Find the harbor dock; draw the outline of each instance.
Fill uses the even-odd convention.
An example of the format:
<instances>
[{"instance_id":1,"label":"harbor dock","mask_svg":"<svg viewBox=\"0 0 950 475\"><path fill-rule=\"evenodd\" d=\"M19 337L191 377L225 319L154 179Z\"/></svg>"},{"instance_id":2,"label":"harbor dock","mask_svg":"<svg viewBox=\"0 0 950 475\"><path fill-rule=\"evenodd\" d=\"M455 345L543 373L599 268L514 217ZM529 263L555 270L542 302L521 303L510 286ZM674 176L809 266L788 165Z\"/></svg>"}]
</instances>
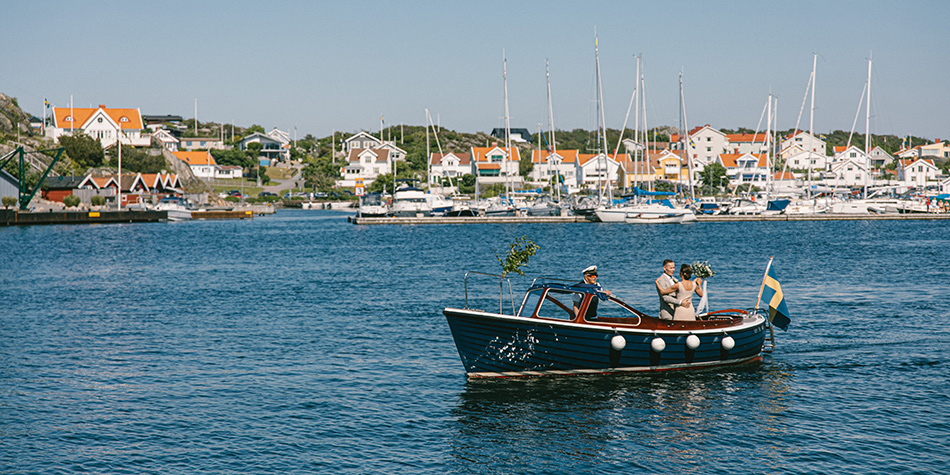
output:
<instances>
[{"instance_id":1,"label":"harbor dock","mask_svg":"<svg viewBox=\"0 0 950 475\"><path fill-rule=\"evenodd\" d=\"M348 222L359 225L386 225L458 224L545 223L591 223L598 222L595 217L581 216L496 216L488 217L484 216L474 217L366 217L352 216L347 218ZM739 222L762 221L824 221L847 220L950 220L950 214L945 213L879 214L832 214L787 215L783 214L762 216L752 215L697 215L698 222Z\"/></svg>"},{"instance_id":2,"label":"harbor dock","mask_svg":"<svg viewBox=\"0 0 950 475\"><path fill-rule=\"evenodd\" d=\"M21 211L13 209L0 209L0 226L84 224L137 223L168 221L168 211L148 210L94 211L51 211L35 212ZM207 211L192 211L192 219L251 219L260 210L209 210Z\"/></svg>"}]
</instances>

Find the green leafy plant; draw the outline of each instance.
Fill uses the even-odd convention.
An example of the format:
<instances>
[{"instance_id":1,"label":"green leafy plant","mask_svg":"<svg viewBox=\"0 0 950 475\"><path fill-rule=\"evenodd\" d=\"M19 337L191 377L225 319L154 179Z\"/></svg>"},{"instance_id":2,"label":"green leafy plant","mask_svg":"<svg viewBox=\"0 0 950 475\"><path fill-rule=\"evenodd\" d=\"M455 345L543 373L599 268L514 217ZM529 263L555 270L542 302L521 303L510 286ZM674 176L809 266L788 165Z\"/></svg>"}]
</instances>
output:
<instances>
[{"instance_id":1,"label":"green leafy plant","mask_svg":"<svg viewBox=\"0 0 950 475\"><path fill-rule=\"evenodd\" d=\"M14 197L10 196L5 196L0 199L4 208L8 208L16 204L18 200Z\"/></svg>"},{"instance_id":2,"label":"green leafy plant","mask_svg":"<svg viewBox=\"0 0 950 475\"><path fill-rule=\"evenodd\" d=\"M105 204L106 200L104 196L97 195L90 197L91 204L94 206L101 206Z\"/></svg>"},{"instance_id":3,"label":"green leafy plant","mask_svg":"<svg viewBox=\"0 0 950 475\"><path fill-rule=\"evenodd\" d=\"M70 195L63 198L63 202L66 206L70 208L75 207L79 205L81 201L79 197L74 195Z\"/></svg>"},{"instance_id":4,"label":"green leafy plant","mask_svg":"<svg viewBox=\"0 0 950 475\"><path fill-rule=\"evenodd\" d=\"M519 268L528 264L530 257L536 253L540 248L533 240L527 238L527 235L516 238L514 242L510 243L510 248L504 260L498 256L498 252L495 251L496 258L502 266L502 276L507 277L508 273L513 272L518 274L524 276L524 272Z\"/></svg>"}]
</instances>

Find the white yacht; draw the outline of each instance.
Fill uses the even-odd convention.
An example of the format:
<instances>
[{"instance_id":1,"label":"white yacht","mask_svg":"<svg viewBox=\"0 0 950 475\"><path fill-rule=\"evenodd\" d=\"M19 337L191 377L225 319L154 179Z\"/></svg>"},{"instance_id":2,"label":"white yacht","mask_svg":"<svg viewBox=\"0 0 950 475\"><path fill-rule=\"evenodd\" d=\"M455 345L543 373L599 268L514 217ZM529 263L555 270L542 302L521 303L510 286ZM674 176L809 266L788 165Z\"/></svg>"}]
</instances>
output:
<instances>
[{"instance_id":1,"label":"white yacht","mask_svg":"<svg viewBox=\"0 0 950 475\"><path fill-rule=\"evenodd\" d=\"M404 184L395 190L390 211L390 215L397 217L426 217L431 215L432 209L427 199L427 195L423 190Z\"/></svg>"},{"instance_id":2,"label":"white yacht","mask_svg":"<svg viewBox=\"0 0 950 475\"><path fill-rule=\"evenodd\" d=\"M381 217L386 216L388 212L388 208L379 193L371 193L362 197L361 203L358 209L358 217Z\"/></svg>"},{"instance_id":3,"label":"white yacht","mask_svg":"<svg viewBox=\"0 0 950 475\"><path fill-rule=\"evenodd\" d=\"M187 199L175 196L166 196L160 200L158 204L152 209L159 211L166 211L168 220L171 221L180 221L192 219L192 208Z\"/></svg>"}]
</instances>

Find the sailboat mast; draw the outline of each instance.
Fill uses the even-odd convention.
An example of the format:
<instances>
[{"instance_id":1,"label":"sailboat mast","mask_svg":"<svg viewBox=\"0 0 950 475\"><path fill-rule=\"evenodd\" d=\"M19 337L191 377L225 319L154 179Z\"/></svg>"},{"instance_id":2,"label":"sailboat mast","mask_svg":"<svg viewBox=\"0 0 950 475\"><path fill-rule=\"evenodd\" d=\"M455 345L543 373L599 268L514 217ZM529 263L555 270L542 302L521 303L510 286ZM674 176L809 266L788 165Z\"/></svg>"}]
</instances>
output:
<instances>
[{"instance_id":1,"label":"sailboat mast","mask_svg":"<svg viewBox=\"0 0 950 475\"><path fill-rule=\"evenodd\" d=\"M598 157L598 161L603 160L604 166L602 169L606 175L608 167L606 159L607 149L605 117L603 105L602 86L599 61L598 39L595 32L595 69L597 85L597 103L599 127L598 132L601 136L597 146L602 150ZM598 185L599 201L603 196L601 181L601 173L598 173ZM610 192L610 183L609 176L605 176L608 196Z\"/></svg>"},{"instance_id":2,"label":"sailboat mast","mask_svg":"<svg viewBox=\"0 0 950 475\"><path fill-rule=\"evenodd\" d=\"M509 108L508 103L507 77L506 66L506 58L503 51L503 71L504 93L504 111L505 115L504 119L505 125L505 145L506 149L505 154L504 171L506 198L510 201L510 197L508 167L511 159L510 136Z\"/></svg>"},{"instance_id":3,"label":"sailboat mast","mask_svg":"<svg viewBox=\"0 0 950 475\"><path fill-rule=\"evenodd\" d=\"M681 110L684 135L684 149L686 152L686 158L688 169L688 182L689 184L691 201L695 201L695 197L692 179L692 163L690 154L686 147L688 139L688 126L685 105L685 99L683 87L682 71L679 77Z\"/></svg>"},{"instance_id":4,"label":"sailboat mast","mask_svg":"<svg viewBox=\"0 0 950 475\"><path fill-rule=\"evenodd\" d=\"M770 91L768 98L767 111L767 122L765 142L766 146L766 165L767 169L766 184L766 206L770 198L771 185L772 167L771 159L772 151L772 108L773 98Z\"/></svg>"},{"instance_id":5,"label":"sailboat mast","mask_svg":"<svg viewBox=\"0 0 950 475\"><path fill-rule=\"evenodd\" d=\"M635 92L636 98L635 109L635 119L634 142L635 146L634 151L634 193L638 185L639 172L638 153L641 148L640 144L643 137L640 133L640 124L639 120L640 116L640 81L641 83L640 74L641 57L637 56L637 61L635 81L636 83Z\"/></svg>"},{"instance_id":6,"label":"sailboat mast","mask_svg":"<svg viewBox=\"0 0 950 475\"><path fill-rule=\"evenodd\" d=\"M817 53L813 53L813 68L811 78L812 81L811 88L810 123L809 132L811 136L811 144L815 143L816 138L814 134L814 110L815 100L816 78ZM813 165L812 154L814 145L809 148L808 160L809 162L809 171L808 175L809 187L809 194L811 193L810 189L811 179L813 171Z\"/></svg>"},{"instance_id":7,"label":"sailboat mast","mask_svg":"<svg viewBox=\"0 0 950 475\"><path fill-rule=\"evenodd\" d=\"M867 198L868 175L870 175L870 145L869 132L870 106L871 84L872 55L869 54L868 63L867 89L866 110L866 127L865 150L865 158L867 166L864 175L864 197Z\"/></svg>"},{"instance_id":8,"label":"sailboat mast","mask_svg":"<svg viewBox=\"0 0 950 475\"><path fill-rule=\"evenodd\" d=\"M548 101L548 121L550 130L549 133L549 150L548 159L549 167L554 165L552 163L552 158L556 151L555 132L552 100L549 69L548 60L545 61L546 67L547 99ZM560 176L558 167L554 167L555 183L555 199L560 200Z\"/></svg>"}]
</instances>

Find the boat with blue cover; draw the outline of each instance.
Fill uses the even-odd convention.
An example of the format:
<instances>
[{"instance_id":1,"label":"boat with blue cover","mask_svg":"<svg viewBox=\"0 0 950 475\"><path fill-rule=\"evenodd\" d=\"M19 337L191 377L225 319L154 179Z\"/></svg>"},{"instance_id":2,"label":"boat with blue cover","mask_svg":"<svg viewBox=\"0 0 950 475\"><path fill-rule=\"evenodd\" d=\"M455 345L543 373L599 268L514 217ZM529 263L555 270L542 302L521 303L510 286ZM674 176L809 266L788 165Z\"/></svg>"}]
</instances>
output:
<instances>
[{"instance_id":1,"label":"boat with blue cover","mask_svg":"<svg viewBox=\"0 0 950 475\"><path fill-rule=\"evenodd\" d=\"M445 308L444 312L468 378L493 378L649 372L734 365L761 360L766 341L774 342L771 325L764 310L727 309L698 315L696 321L680 321L662 320L637 309L615 296L604 293L600 288L559 279L536 279L527 290L516 311L509 280L508 289L511 300L511 313L503 313L503 297L499 297L498 313L470 308L468 296L469 276L482 273L470 272L465 275L465 308ZM503 288L504 276L490 276L499 278L499 288Z\"/></svg>"}]
</instances>

